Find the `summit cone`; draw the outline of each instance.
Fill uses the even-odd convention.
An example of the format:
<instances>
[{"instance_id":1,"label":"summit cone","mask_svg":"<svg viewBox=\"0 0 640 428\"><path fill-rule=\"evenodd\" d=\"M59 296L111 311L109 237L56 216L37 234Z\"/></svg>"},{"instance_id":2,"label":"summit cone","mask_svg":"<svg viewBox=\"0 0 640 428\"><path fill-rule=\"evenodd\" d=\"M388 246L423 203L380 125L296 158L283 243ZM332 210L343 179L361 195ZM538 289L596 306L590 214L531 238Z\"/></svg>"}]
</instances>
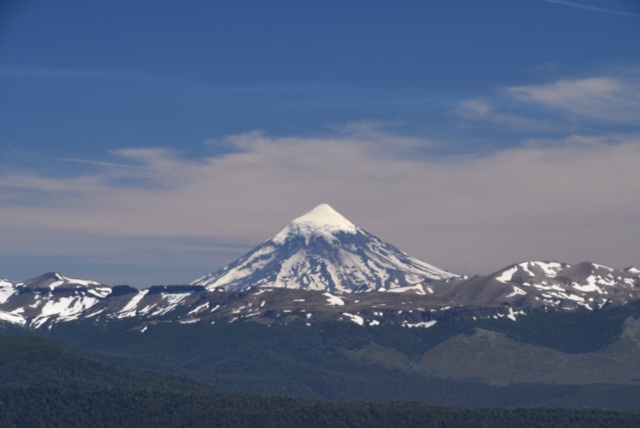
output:
<instances>
[{"instance_id":1,"label":"summit cone","mask_svg":"<svg viewBox=\"0 0 640 428\"><path fill-rule=\"evenodd\" d=\"M256 287L271 287L339 292L383 291L417 285L423 283L437 283L460 277L414 258L355 225L327 204L321 204L305 214L295 219L273 236L224 268L196 280L191 284L204 286L210 290L221 288L230 291L239 291Z\"/></svg>"}]
</instances>

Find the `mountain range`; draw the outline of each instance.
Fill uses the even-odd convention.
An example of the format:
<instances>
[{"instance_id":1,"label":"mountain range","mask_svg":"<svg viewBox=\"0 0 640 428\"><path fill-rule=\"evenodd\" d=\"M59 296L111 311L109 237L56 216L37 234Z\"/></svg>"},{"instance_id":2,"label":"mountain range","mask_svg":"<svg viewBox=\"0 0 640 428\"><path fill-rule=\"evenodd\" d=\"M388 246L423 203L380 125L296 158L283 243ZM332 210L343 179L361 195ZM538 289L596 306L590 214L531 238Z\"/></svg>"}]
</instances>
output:
<instances>
[{"instance_id":1,"label":"mountain range","mask_svg":"<svg viewBox=\"0 0 640 428\"><path fill-rule=\"evenodd\" d=\"M353 224L326 203L295 219L280 231L231 264L186 285L154 286L140 290L126 285L110 286L88 280L69 278L57 273L50 273L18 283L0 279L0 321L35 329L88 318L102 323L114 320L133 319L138 321L140 331L146 331L150 322L168 321L182 324L249 321L265 324L298 322L309 325L331 321L341 321L370 326L392 323L408 327L429 327L441 320L452 319L505 318L512 319L536 311L557 311L596 310L623 305L630 301L640 299L640 270L632 267L620 270L588 262L574 264L540 261L528 261L512 265L486 276L463 277L421 261Z\"/></svg>"},{"instance_id":2,"label":"mountain range","mask_svg":"<svg viewBox=\"0 0 640 428\"><path fill-rule=\"evenodd\" d=\"M111 365L186 376L228 391L337 400L418 401L433 405L485 407L596 407L640 412L640 278L640 270L632 267L620 270L589 262L571 264L553 261L522 261L485 276L464 277L422 262L350 222L324 203L296 219L235 262L185 285L157 285L142 289L75 278L52 272L19 283L0 279L0 335L40 336L57 342ZM65 373L65 379L78 371L69 366L62 372L41 361L40 366L46 375Z\"/></svg>"}]
</instances>

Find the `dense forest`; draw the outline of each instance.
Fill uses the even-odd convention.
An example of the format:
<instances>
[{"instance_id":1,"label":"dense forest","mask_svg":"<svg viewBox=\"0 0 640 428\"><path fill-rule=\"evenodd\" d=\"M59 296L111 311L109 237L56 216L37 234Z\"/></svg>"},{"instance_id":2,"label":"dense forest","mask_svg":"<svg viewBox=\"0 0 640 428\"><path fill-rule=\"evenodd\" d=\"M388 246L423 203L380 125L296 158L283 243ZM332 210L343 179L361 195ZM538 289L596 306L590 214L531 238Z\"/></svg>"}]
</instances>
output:
<instances>
[{"instance_id":1,"label":"dense forest","mask_svg":"<svg viewBox=\"0 0 640 428\"><path fill-rule=\"evenodd\" d=\"M123 367L116 365L99 362L85 356L79 352L59 343L35 336L0 336L0 387L61 388L72 390L83 390L138 389L162 391L184 391L213 390L213 387L195 380L173 375Z\"/></svg>"},{"instance_id":2,"label":"dense forest","mask_svg":"<svg viewBox=\"0 0 640 428\"><path fill-rule=\"evenodd\" d=\"M150 325L144 334L139 333L133 320L114 321L101 326L91 322L64 323L48 332L49 336L106 363L185 376L234 392L344 401L415 401L436 406L474 407L535 407L596 408L640 412L640 383L635 380L637 345L627 337L628 346L614 350L605 356L598 354L620 339L625 319L637 313L633 306L597 313L551 314L551 322L544 313L520 318L518 323L507 320L452 321L439 323L428 329L410 329L397 326L361 327L352 323L326 323L311 327L300 324L266 326L251 322L208 325L182 325L167 322ZM511 380L504 377L492 358L458 364L469 344L485 346L474 349L478 357L489 355L513 368L519 374L517 362L529 361L530 381ZM505 336L489 342L474 336L481 329ZM432 357L432 349L457 341L458 345ZM555 382L558 373L570 373L572 382ZM432 372L433 366L449 370L446 376ZM463 369L477 367L477 376L463 374ZM610 375L616 372L618 381L613 382Z\"/></svg>"},{"instance_id":3,"label":"dense forest","mask_svg":"<svg viewBox=\"0 0 640 428\"><path fill-rule=\"evenodd\" d=\"M0 422L2 427L86 427L90 426L111 427L296 427L425 427L490 427L494 428L507 427L637 427L640 422L639 415L596 410L544 409L460 409L431 407L415 403L365 403L361 402L339 403L288 398L199 392L192 393L120 390L81 392L48 388L43 389L21 388L0 388Z\"/></svg>"},{"instance_id":4,"label":"dense forest","mask_svg":"<svg viewBox=\"0 0 640 428\"><path fill-rule=\"evenodd\" d=\"M269 327L245 323L206 327L165 324L152 327L143 335L131 331L127 323L112 323L108 328L79 323L50 331L50 340L25 331L20 336L9 330L0 335L0 427L148 426L215 427L326 427L470 427L640 427L640 415L594 408L637 411L640 398L639 386L597 384L585 385L515 384L498 386L471 380L457 380L420 376L398 369L398 356L410 362L419 361L428 351L454 335L472 336L475 328L467 323L449 323L427 330L392 328L365 329L349 324L328 324L316 329L293 325ZM628 313L621 311L602 318L573 315L547 322L545 317L530 317L519 324L488 320L481 327L526 342L543 344L567 352L602 350L618 337ZM385 359L370 363L357 356L374 345Z\"/></svg>"}]
</instances>

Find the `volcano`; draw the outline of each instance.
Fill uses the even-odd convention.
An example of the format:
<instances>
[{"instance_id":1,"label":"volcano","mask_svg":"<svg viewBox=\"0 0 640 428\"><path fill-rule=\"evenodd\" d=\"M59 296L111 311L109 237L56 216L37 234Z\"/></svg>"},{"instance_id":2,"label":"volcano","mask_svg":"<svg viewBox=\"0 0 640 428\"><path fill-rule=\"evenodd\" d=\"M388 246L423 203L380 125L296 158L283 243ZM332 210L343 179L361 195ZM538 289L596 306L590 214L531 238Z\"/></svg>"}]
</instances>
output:
<instances>
[{"instance_id":1,"label":"volcano","mask_svg":"<svg viewBox=\"0 0 640 428\"><path fill-rule=\"evenodd\" d=\"M203 286L210 290L222 288L227 291L240 291L257 287L269 287L337 292L396 291L419 284L446 282L459 276L417 259L355 225L327 204L321 204L305 214L295 219L276 234L224 268L196 280L191 284Z\"/></svg>"}]
</instances>

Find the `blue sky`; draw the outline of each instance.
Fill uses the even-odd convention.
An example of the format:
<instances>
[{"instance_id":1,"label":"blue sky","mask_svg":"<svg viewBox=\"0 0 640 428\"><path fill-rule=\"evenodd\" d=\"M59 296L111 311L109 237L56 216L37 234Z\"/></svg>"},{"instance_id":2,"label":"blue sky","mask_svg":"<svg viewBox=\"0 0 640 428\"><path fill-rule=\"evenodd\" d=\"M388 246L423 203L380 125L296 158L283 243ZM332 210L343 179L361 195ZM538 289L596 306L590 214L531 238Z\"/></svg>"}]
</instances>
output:
<instances>
[{"instance_id":1,"label":"blue sky","mask_svg":"<svg viewBox=\"0 0 640 428\"><path fill-rule=\"evenodd\" d=\"M187 282L225 265L319 203L328 203L355 223L421 259L459 274L488 273L521 260L595 261L619 268L640 263L640 3L634 0L548 1L541 0L431 1L239 1L235 2L103 1L3 1L0 14L0 276L17 281L53 270L114 284L127 283L138 286Z\"/></svg>"}]
</instances>

